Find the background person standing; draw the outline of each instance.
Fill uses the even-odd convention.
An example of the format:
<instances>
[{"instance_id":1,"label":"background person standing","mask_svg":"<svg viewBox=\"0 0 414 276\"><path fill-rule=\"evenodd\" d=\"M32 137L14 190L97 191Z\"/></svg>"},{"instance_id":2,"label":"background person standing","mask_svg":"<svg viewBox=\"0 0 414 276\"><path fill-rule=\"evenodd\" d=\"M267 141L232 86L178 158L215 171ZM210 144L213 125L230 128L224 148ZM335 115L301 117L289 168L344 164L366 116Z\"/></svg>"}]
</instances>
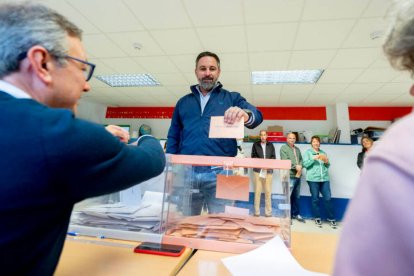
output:
<instances>
[{"instance_id":1,"label":"background person standing","mask_svg":"<svg viewBox=\"0 0 414 276\"><path fill-rule=\"evenodd\" d=\"M265 196L265 216L271 218L272 214L271 195L272 185L273 170L270 170L254 168L253 170L254 176L255 189L254 198L254 216L260 216L260 205L262 190L264 190ZM275 149L272 143L267 142L267 134L265 130L260 130L260 141L255 142L252 147L251 156L253 158L276 159Z\"/></svg>"},{"instance_id":2,"label":"background person standing","mask_svg":"<svg viewBox=\"0 0 414 276\"><path fill-rule=\"evenodd\" d=\"M331 199L330 180L328 170L330 165L327 153L320 149L320 138L317 136L312 136L311 141L311 149L306 150L304 154L303 166L306 168L306 177L310 190L312 201L312 212L315 222L318 227L322 226L319 203L319 193L322 194L327 217L331 227L336 228L337 224L334 215L333 205Z\"/></svg>"},{"instance_id":3,"label":"background person standing","mask_svg":"<svg viewBox=\"0 0 414 276\"><path fill-rule=\"evenodd\" d=\"M360 153L358 153L357 160L357 165L361 170L365 159L368 152L372 147L374 142L371 138L367 137L364 137L361 139L362 149Z\"/></svg>"}]
</instances>

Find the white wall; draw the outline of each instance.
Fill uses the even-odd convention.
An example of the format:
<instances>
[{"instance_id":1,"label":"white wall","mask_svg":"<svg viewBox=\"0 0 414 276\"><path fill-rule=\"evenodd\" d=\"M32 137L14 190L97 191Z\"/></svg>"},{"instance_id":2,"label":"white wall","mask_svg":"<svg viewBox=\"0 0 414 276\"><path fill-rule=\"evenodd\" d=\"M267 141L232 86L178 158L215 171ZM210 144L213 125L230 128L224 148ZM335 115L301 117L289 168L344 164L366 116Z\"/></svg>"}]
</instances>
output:
<instances>
[{"instance_id":1,"label":"white wall","mask_svg":"<svg viewBox=\"0 0 414 276\"><path fill-rule=\"evenodd\" d=\"M267 129L268 126L278 125L284 127L285 134L291 131L295 131L299 132L310 131L314 134L323 134L327 135L331 129L338 126L336 110L336 106L326 106L326 110L327 120L264 120L261 125L254 129L249 129L245 128L245 135L257 135L261 129ZM102 123L107 124L112 124L131 125L131 135L133 131L137 131L142 124L148 124L152 129L152 134L156 137L162 139L166 139L171 120L169 119L103 119ZM389 121L349 121L349 130L351 131L358 128L365 128L370 126L387 128L392 123ZM350 133L341 132L341 135L350 135Z\"/></svg>"},{"instance_id":2,"label":"white wall","mask_svg":"<svg viewBox=\"0 0 414 276\"><path fill-rule=\"evenodd\" d=\"M104 105L87 101L83 99L81 99L78 106L77 111L77 117L97 123L102 124L104 124L105 117L106 115L106 111L107 107Z\"/></svg>"},{"instance_id":3,"label":"white wall","mask_svg":"<svg viewBox=\"0 0 414 276\"><path fill-rule=\"evenodd\" d=\"M361 150L361 145L343 145L321 144L321 147L327 154L331 164L329 171L331 186L332 197L339 198L352 198L356 188L360 173L360 171L356 164L357 160L357 155ZM301 195L310 196L309 188L306 179L306 169L302 177L301 188ZM278 174L274 174L272 191L280 192L281 186ZM254 143L246 142L242 146L246 157L250 157L252 145ZM280 147L285 143L273 143L276 151L277 159L280 159ZM305 150L310 148L310 144L296 144L303 154ZM251 191L253 191L253 187L251 187Z\"/></svg>"},{"instance_id":4,"label":"white wall","mask_svg":"<svg viewBox=\"0 0 414 276\"><path fill-rule=\"evenodd\" d=\"M330 129L333 127L333 122L327 121L311 121L289 120L265 120L262 124L253 130L245 128L245 135L258 135L261 129L265 129L269 126L275 125L279 125L284 127L285 133L291 131L297 131L301 132L307 130L312 130L314 134L328 134ZM141 125L145 124L149 125L152 129L152 133L154 136L162 139L167 137L168 129L169 129L171 120L169 119L105 119L104 122L106 124L116 124L131 125L131 131L138 130Z\"/></svg>"},{"instance_id":5,"label":"white wall","mask_svg":"<svg viewBox=\"0 0 414 276\"><path fill-rule=\"evenodd\" d=\"M261 129L267 129L268 126L277 125L283 126L285 134L291 131L296 131L301 132L309 130L313 132L313 134L328 134L330 129L336 126L336 121L328 117L327 121L307 120L264 120L262 124L253 130L245 128L245 135L257 135ZM152 129L152 134L156 137L162 139L166 139L171 120L169 119L104 119L102 123L107 124L114 124L131 125L131 132L138 129L143 124L149 125ZM380 127L386 128L391 124L390 121L350 121L350 129L353 130L359 128L365 128L369 126Z\"/></svg>"},{"instance_id":6,"label":"white wall","mask_svg":"<svg viewBox=\"0 0 414 276\"><path fill-rule=\"evenodd\" d=\"M391 125L391 121L350 121L350 125L351 129L352 130L360 128L364 129L368 127L375 127L386 128L390 126Z\"/></svg>"},{"instance_id":7,"label":"white wall","mask_svg":"<svg viewBox=\"0 0 414 276\"><path fill-rule=\"evenodd\" d=\"M132 135L132 131L138 131L140 126L143 124L149 125L152 129L152 135L160 139L165 139L167 136L168 130L170 126L171 120L172 119L105 119L104 124L131 125L131 133Z\"/></svg>"},{"instance_id":8,"label":"white wall","mask_svg":"<svg viewBox=\"0 0 414 276\"><path fill-rule=\"evenodd\" d=\"M330 129L336 126L336 119L334 109L331 107L326 107L327 116L327 120L264 120L261 125L254 129L249 129L245 128L245 135L258 135L261 129L267 129L268 126L278 125L284 127L284 132L287 133L291 131L296 131L300 132L307 131L311 131L315 134L328 134ZM165 139L167 136L168 130L170 126L171 119L104 119L103 123L110 124L131 125L131 132L138 129L143 124L149 125L152 129L152 133L156 138Z\"/></svg>"}]
</instances>

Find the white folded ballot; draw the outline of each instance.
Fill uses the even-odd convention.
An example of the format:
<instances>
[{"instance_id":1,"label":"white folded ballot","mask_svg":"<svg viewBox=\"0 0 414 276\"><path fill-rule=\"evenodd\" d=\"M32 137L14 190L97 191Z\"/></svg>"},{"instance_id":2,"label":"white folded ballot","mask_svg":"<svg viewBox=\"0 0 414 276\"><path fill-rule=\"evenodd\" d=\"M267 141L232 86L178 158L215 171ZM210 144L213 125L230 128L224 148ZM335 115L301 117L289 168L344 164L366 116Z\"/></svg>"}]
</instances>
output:
<instances>
[{"instance_id":1,"label":"white folded ballot","mask_svg":"<svg viewBox=\"0 0 414 276\"><path fill-rule=\"evenodd\" d=\"M149 232L158 230L160 225L163 200L163 193L158 192L146 191L143 197L140 201L139 205L132 205L121 202L102 204L84 207L72 213L71 224L76 225L114 229L134 231L140 231L144 230Z\"/></svg>"}]
</instances>

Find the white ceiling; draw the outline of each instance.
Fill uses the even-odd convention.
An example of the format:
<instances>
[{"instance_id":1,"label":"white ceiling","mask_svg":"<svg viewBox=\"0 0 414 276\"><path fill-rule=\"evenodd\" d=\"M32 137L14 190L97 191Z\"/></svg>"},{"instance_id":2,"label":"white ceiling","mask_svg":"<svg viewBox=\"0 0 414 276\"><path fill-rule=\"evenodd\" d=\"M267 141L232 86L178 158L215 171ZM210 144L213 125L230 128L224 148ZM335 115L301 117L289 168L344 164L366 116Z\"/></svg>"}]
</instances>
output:
<instances>
[{"instance_id":1,"label":"white ceiling","mask_svg":"<svg viewBox=\"0 0 414 276\"><path fill-rule=\"evenodd\" d=\"M382 37L371 40L371 32L385 32L390 14L391 0L156 0L38 0L62 13L84 30L84 43L90 61L97 64L96 74L125 73L149 73L162 83L161 87L137 88L112 88L94 78L91 82L92 90L84 96L85 100L112 106L173 106L180 97L189 92L189 86L197 82L194 74L195 58L198 53L205 50L216 52L221 59L222 72L220 79L226 89L239 92L256 106L318 106L347 103L351 106L392 106L413 105L414 101L407 93L412 82L408 73L394 71L381 52ZM251 70L297 70L301 69L325 69L324 73L316 85L291 84L287 85L250 85ZM132 46L137 42L143 45L139 51Z\"/></svg>"}]
</instances>

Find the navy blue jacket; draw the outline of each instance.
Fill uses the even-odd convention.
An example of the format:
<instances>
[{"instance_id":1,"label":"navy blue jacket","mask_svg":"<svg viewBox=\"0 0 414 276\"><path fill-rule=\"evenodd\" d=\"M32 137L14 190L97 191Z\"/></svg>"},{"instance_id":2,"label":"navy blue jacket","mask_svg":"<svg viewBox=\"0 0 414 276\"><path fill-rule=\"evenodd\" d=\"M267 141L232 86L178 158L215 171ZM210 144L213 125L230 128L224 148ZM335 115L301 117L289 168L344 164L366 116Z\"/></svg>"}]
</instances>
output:
<instances>
[{"instance_id":1,"label":"navy blue jacket","mask_svg":"<svg viewBox=\"0 0 414 276\"><path fill-rule=\"evenodd\" d=\"M182 97L177 103L173 115L170 128L168 133L167 148L166 152L174 154L215 156L227 156L234 157L237 153L237 144L236 139L220 138L208 138L209 135L210 121L211 116L224 116L225 111L232 106L236 106L241 108L250 110L254 115L255 120L249 125L245 126L249 128L254 128L260 124L263 120L262 113L252 105L247 102L238 92L230 92L222 88L221 83L212 90L209 100L205 107L203 114L201 113L200 96L196 86L191 86L191 93Z\"/></svg>"},{"instance_id":2,"label":"navy blue jacket","mask_svg":"<svg viewBox=\"0 0 414 276\"><path fill-rule=\"evenodd\" d=\"M151 137L143 137L138 146L127 146L105 130L103 126L75 118L70 110L49 108L31 99L18 99L0 91L0 269L3 275L52 275L58 262L65 239L72 209L74 204L84 199L124 189L151 178L161 173L165 165L165 156L158 140Z\"/></svg>"}]
</instances>

